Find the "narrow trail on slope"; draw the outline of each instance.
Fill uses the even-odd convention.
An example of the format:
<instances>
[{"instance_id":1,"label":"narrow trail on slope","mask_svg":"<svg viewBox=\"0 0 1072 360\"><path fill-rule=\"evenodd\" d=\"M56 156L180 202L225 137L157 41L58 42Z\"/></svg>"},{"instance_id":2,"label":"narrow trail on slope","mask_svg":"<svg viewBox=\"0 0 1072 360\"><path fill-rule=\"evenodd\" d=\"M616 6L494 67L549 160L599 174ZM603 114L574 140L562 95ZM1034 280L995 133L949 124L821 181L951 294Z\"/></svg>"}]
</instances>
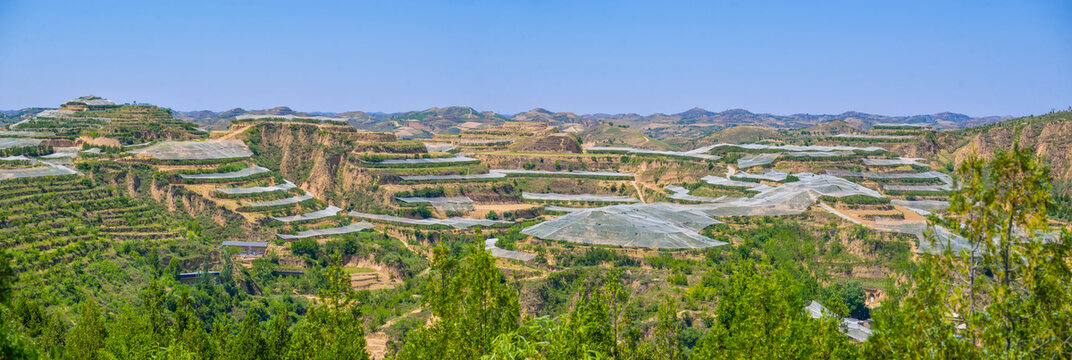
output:
<instances>
[{"instance_id":1,"label":"narrow trail on slope","mask_svg":"<svg viewBox=\"0 0 1072 360\"><path fill-rule=\"evenodd\" d=\"M638 181L633 180L632 183L637 192L640 199L642 203L646 203L643 193L640 188L637 182Z\"/></svg>"},{"instance_id":2,"label":"narrow trail on slope","mask_svg":"<svg viewBox=\"0 0 1072 360\"><path fill-rule=\"evenodd\" d=\"M392 319L377 327L380 331L370 333L365 337L366 341L366 349L372 357L370 358L378 360L382 359L386 356L388 336L382 329L386 329L402 318L419 313L423 308L418 307L413 310Z\"/></svg>"}]
</instances>

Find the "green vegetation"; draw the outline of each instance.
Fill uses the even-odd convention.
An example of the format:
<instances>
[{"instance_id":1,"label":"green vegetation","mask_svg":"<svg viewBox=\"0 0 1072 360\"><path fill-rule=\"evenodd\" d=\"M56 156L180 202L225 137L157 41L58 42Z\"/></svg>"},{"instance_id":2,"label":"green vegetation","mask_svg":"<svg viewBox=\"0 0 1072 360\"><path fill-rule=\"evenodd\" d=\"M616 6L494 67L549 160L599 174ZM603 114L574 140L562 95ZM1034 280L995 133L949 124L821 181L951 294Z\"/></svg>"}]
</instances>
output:
<instances>
[{"instance_id":1,"label":"green vegetation","mask_svg":"<svg viewBox=\"0 0 1072 360\"><path fill-rule=\"evenodd\" d=\"M1050 176L1045 166L1027 150L1021 149L1017 142L1010 151L998 150L990 161L971 158L964 161L958 171L964 180L964 187L951 196L950 218L942 221L955 225L970 244L968 249L923 258L912 278L900 286L875 316L876 336L866 344L866 352L875 356L903 357L928 351L938 351L937 356L948 358L982 358L991 356L1033 358L1059 357L1069 352L1069 343L1055 340L1072 337L1072 314L1067 307L1072 295L1066 284L1072 279L1069 260L1071 235L1067 230L1059 242L1044 242L1034 238L1022 239L1013 230L1022 229L1030 234L1045 227L1048 207L1052 205ZM950 320L950 313L959 314Z\"/></svg>"},{"instance_id":2,"label":"green vegetation","mask_svg":"<svg viewBox=\"0 0 1072 360\"><path fill-rule=\"evenodd\" d=\"M824 195L820 197L820 201L831 203L841 203L851 205L885 205L890 204L891 200L890 198L878 198L865 195L853 195L838 197Z\"/></svg>"},{"instance_id":3,"label":"green vegetation","mask_svg":"<svg viewBox=\"0 0 1072 360\"><path fill-rule=\"evenodd\" d=\"M0 149L0 157L15 156L39 156L51 154L55 151L52 146L41 144L42 145L28 146L19 146Z\"/></svg>"},{"instance_id":4,"label":"green vegetation","mask_svg":"<svg viewBox=\"0 0 1072 360\"><path fill-rule=\"evenodd\" d=\"M431 187L415 189L411 191L407 191L397 192L393 195L396 197L441 197L445 196L445 189L441 186L437 187Z\"/></svg>"},{"instance_id":5,"label":"green vegetation","mask_svg":"<svg viewBox=\"0 0 1072 360\"><path fill-rule=\"evenodd\" d=\"M260 118L231 119L231 124L266 122L293 123L318 124L335 124L344 125L348 122L342 119L338 120L323 119L303 118L298 117L290 118L258 117Z\"/></svg>"},{"instance_id":6,"label":"green vegetation","mask_svg":"<svg viewBox=\"0 0 1072 360\"><path fill-rule=\"evenodd\" d=\"M88 110L75 113L71 117L93 119L109 119L97 129L86 129L82 131L82 135L94 137L104 137L117 139L121 144L128 145L158 140L189 140L201 138L206 134L198 130L195 124L187 122L174 118L170 109L165 109L150 105L123 105L119 107L100 110ZM58 125L62 126L62 119Z\"/></svg>"}]
</instances>

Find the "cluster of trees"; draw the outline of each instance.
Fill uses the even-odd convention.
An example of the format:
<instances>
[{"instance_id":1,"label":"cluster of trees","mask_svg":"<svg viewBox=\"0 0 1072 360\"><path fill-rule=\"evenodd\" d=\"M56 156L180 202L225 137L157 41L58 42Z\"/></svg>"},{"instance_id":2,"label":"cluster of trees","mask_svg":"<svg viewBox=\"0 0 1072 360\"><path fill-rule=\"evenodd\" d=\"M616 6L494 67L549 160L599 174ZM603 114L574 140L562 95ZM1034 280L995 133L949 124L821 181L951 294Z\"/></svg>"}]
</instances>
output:
<instances>
[{"instance_id":1,"label":"cluster of trees","mask_svg":"<svg viewBox=\"0 0 1072 360\"><path fill-rule=\"evenodd\" d=\"M18 146L0 149L0 157L15 156L39 156L52 154L55 151L51 145L39 144L41 145L23 146Z\"/></svg>"},{"instance_id":2,"label":"cluster of trees","mask_svg":"<svg viewBox=\"0 0 1072 360\"><path fill-rule=\"evenodd\" d=\"M868 352L896 357L917 356L968 359L994 357L1017 358L1065 358L1072 355L1072 289L1068 285L1072 278L1070 260L1072 237L1067 228L1058 240L1045 240L1041 232L1049 230L1048 211L1053 206L1051 176L1042 161L1016 143L1011 150L998 150L990 161L974 157L965 160L957 171L963 180L962 188L950 196L949 217L933 220L945 224L968 240L969 248L956 254L947 248L945 254L920 259L918 271L875 315L876 333L868 343Z\"/></svg>"},{"instance_id":3,"label":"cluster of trees","mask_svg":"<svg viewBox=\"0 0 1072 360\"><path fill-rule=\"evenodd\" d=\"M446 192L444 187L440 186L436 187L428 187L410 190L408 191L395 192L394 196L399 197L441 197L445 196Z\"/></svg>"},{"instance_id":4,"label":"cluster of trees","mask_svg":"<svg viewBox=\"0 0 1072 360\"><path fill-rule=\"evenodd\" d=\"M349 279L339 266L330 267L325 274L329 284L319 294L320 302L295 321L296 315L277 302L270 311L249 308L240 321L225 313L218 313L207 320L203 319L188 288L183 286L169 294L159 282L153 282L141 293L138 303L122 305L118 312L105 314L94 300L85 300L78 307L78 316L73 327L68 328L57 319L37 310L24 311L10 306L12 276L5 260L1 262L0 269L0 290L4 296L0 308L5 320L0 326L0 358L9 359L33 358L114 359L133 359L156 358L181 359L368 359L363 334L363 322L353 303L354 293L350 286Z\"/></svg>"},{"instance_id":5,"label":"cluster of trees","mask_svg":"<svg viewBox=\"0 0 1072 360\"><path fill-rule=\"evenodd\" d=\"M890 198L882 198L869 196L860 194L846 196L840 197L825 195L820 196L820 201L831 203L840 203L856 205L884 205L892 203Z\"/></svg>"}]
</instances>

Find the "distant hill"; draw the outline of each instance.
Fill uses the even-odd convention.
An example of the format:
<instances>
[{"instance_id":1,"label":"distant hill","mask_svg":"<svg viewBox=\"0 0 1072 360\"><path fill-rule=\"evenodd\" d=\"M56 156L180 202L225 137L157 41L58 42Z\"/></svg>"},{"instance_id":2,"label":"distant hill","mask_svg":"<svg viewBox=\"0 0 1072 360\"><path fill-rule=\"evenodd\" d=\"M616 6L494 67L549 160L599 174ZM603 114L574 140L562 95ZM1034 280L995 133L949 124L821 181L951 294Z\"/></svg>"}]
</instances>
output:
<instances>
[{"instance_id":1,"label":"distant hill","mask_svg":"<svg viewBox=\"0 0 1072 360\"><path fill-rule=\"evenodd\" d=\"M835 115L794 114L790 115L759 114L740 109L733 109L720 112L713 112L700 108L694 108L683 112L669 115L660 113L644 116L633 114L591 114L582 116L591 119L622 122L648 127L650 123L680 125L700 125L725 127L747 125L765 126L781 129L798 129L815 125L832 120L843 120L848 124L861 129L867 129L877 124L917 124L942 129L959 128L982 125L1010 118L997 116L974 118L963 114L949 113L942 113L927 115L897 116L889 116L852 112L847 112Z\"/></svg>"},{"instance_id":2,"label":"distant hill","mask_svg":"<svg viewBox=\"0 0 1072 360\"><path fill-rule=\"evenodd\" d=\"M691 144L690 148L698 147L720 143L732 143L736 144L745 143L751 143L766 139L781 139L787 137L783 133L771 128L755 126L736 126L727 128L698 139Z\"/></svg>"},{"instance_id":3,"label":"distant hill","mask_svg":"<svg viewBox=\"0 0 1072 360\"><path fill-rule=\"evenodd\" d=\"M38 108L26 108L19 110L4 110L0 111L0 124L12 123L20 121L40 112L49 108Z\"/></svg>"},{"instance_id":4,"label":"distant hill","mask_svg":"<svg viewBox=\"0 0 1072 360\"><path fill-rule=\"evenodd\" d=\"M676 114L655 113L650 115L629 114L606 114L602 113L581 115L570 112L554 112L541 108L511 115L507 115L460 106L435 107L424 110L392 113L354 111L339 113L313 112L297 112L285 106L262 110L248 110L237 108L221 112L202 111L176 112L176 117L197 123L201 126L210 129L224 129L234 117L246 114L312 116L329 116L349 119L351 125L368 131L393 132L404 138L423 138L438 133L454 133L483 126L498 125L505 121L543 122L575 134L601 124L625 125L653 139L664 139L673 144L682 144L693 139L699 139L723 129L739 126L755 126L781 130L793 130L802 129L838 120L851 127L861 130L866 130L877 124L915 124L940 129L954 129L983 125L1009 119L995 116L974 118L967 115L947 112L927 115L890 116L853 112L830 115L799 114L779 115L755 113L740 108L716 112L695 108Z\"/></svg>"},{"instance_id":5,"label":"distant hill","mask_svg":"<svg viewBox=\"0 0 1072 360\"><path fill-rule=\"evenodd\" d=\"M675 148L659 140L653 139L636 130L607 124L601 124L586 130L578 134L586 146L624 146L655 150L669 150Z\"/></svg>"},{"instance_id":6,"label":"distant hill","mask_svg":"<svg viewBox=\"0 0 1072 360\"><path fill-rule=\"evenodd\" d=\"M841 134L859 132L860 128L849 124L847 121L841 119L828 121L812 126L800 129L795 132L802 135L821 136L829 136Z\"/></svg>"},{"instance_id":7,"label":"distant hill","mask_svg":"<svg viewBox=\"0 0 1072 360\"><path fill-rule=\"evenodd\" d=\"M367 114L363 112L350 112L341 114L318 112L299 112L285 106L281 106L262 110L247 110L240 108L236 108L220 112L214 112L206 110L190 111L186 112L180 111L175 111L175 117L181 119L197 123L200 126L212 130L219 130L226 129L229 125L231 120L238 116L245 115L275 115L314 116L327 116L345 118L351 118L364 119Z\"/></svg>"},{"instance_id":8,"label":"distant hill","mask_svg":"<svg viewBox=\"0 0 1072 360\"><path fill-rule=\"evenodd\" d=\"M515 121L538 122L542 122L555 125L570 124L579 124L585 127L597 126L600 122L594 119L578 115L571 112L551 112L542 108L537 108L527 112L515 114L510 119Z\"/></svg>"},{"instance_id":9,"label":"distant hill","mask_svg":"<svg viewBox=\"0 0 1072 360\"><path fill-rule=\"evenodd\" d=\"M401 127L408 127L433 133L456 133L462 130L469 130L491 125L499 125L508 120L505 116L489 111L481 112L469 107L455 107L440 108L436 107L421 111L414 111L390 115L388 120L395 123Z\"/></svg>"},{"instance_id":10,"label":"distant hill","mask_svg":"<svg viewBox=\"0 0 1072 360\"><path fill-rule=\"evenodd\" d=\"M952 113L943 113L927 115L899 116L889 116L850 112L834 115L795 114L787 115L759 114L740 109L733 109L720 112L714 112L699 108L695 108L675 114L658 113L644 116L636 114L589 114L582 117L605 123L626 124L650 137L664 139L673 144L683 144L682 139L698 139L723 129L738 126L754 126L770 128L778 130L793 130L807 128L839 119L846 125L865 131L878 124L915 124L940 129L954 129L991 123L1007 119L1009 117L993 117L973 118L967 115Z\"/></svg>"},{"instance_id":11,"label":"distant hill","mask_svg":"<svg viewBox=\"0 0 1072 360\"><path fill-rule=\"evenodd\" d=\"M1050 166L1055 185L1058 191L1069 193L1072 189L1072 111L1064 111L1038 116L1030 116L988 125L960 130L954 133L968 141L953 153L953 160L958 163L973 152L985 157L991 155L996 148L1009 149L1018 137L1022 146L1030 148L1038 155L1044 158Z\"/></svg>"}]
</instances>

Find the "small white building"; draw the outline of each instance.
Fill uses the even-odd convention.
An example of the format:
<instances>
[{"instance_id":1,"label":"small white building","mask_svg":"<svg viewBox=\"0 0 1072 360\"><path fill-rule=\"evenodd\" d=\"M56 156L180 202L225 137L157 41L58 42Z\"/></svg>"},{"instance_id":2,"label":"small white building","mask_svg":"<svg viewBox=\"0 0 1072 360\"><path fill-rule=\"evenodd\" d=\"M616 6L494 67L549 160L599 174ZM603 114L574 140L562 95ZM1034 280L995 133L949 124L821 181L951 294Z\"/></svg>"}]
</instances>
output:
<instances>
[{"instance_id":1,"label":"small white building","mask_svg":"<svg viewBox=\"0 0 1072 360\"><path fill-rule=\"evenodd\" d=\"M268 243L264 242L234 241L223 241L220 249L231 247L239 249L238 255L245 257L263 257L267 252Z\"/></svg>"}]
</instances>

